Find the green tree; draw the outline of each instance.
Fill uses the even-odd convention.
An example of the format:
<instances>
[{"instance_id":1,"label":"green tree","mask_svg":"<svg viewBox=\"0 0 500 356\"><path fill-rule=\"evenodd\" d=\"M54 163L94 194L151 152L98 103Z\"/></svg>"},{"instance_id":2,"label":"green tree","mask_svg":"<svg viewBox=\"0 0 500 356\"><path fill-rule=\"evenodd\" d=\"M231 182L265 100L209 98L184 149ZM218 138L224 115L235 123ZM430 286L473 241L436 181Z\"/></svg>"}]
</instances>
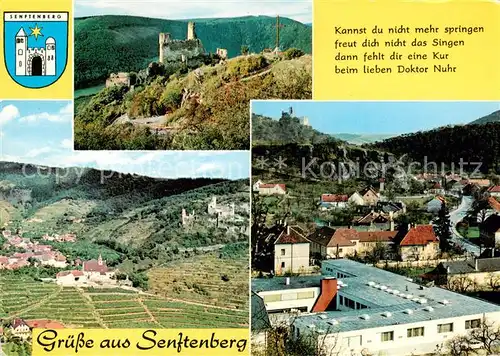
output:
<instances>
[{"instance_id":1,"label":"green tree","mask_svg":"<svg viewBox=\"0 0 500 356\"><path fill-rule=\"evenodd\" d=\"M241 48L241 54L244 55L248 55L249 53L249 47L246 45L242 45Z\"/></svg>"},{"instance_id":2,"label":"green tree","mask_svg":"<svg viewBox=\"0 0 500 356\"><path fill-rule=\"evenodd\" d=\"M442 252L446 252L450 250L451 228L451 224L449 212L447 205L443 203L434 224L434 228L437 235L439 239L439 246Z\"/></svg>"}]
</instances>

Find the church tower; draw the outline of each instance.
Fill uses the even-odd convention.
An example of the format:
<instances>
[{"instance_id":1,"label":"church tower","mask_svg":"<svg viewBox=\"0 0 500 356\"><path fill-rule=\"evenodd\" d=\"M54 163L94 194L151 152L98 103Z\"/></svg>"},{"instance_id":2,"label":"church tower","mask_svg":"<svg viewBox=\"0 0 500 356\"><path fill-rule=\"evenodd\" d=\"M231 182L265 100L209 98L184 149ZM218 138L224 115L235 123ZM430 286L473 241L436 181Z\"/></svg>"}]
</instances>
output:
<instances>
[{"instance_id":1,"label":"church tower","mask_svg":"<svg viewBox=\"0 0 500 356\"><path fill-rule=\"evenodd\" d=\"M98 258L97 262L98 260L98 265L101 266L103 265L102 255L100 253Z\"/></svg>"},{"instance_id":2,"label":"church tower","mask_svg":"<svg viewBox=\"0 0 500 356\"><path fill-rule=\"evenodd\" d=\"M16 75L22 76L26 75L26 63L28 44L28 37L25 32L23 28L21 27L17 34L15 39L16 43L16 48L15 52L16 58Z\"/></svg>"},{"instance_id":3,"label":"church tower","mask_svg":"<svg viewBox=\"0 0 500 356\"><path fill-rule=\"evenodd\" d=\"M49 37L46 41L45 60L45 75L52 76L56 75L56 43L54 38L53 37Z\"/></svg>"}]
</instances>

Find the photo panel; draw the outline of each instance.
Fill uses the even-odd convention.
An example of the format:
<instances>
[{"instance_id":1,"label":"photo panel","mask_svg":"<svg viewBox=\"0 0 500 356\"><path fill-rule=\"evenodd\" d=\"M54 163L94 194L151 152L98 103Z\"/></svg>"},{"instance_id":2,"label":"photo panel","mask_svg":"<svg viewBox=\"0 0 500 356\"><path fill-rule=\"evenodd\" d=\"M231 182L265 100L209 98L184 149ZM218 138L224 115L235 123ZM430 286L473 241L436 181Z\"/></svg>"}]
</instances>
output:
<instances>
[{"instance_id":1,"label":"photo panel","mask_svg":"<svg viewBox=\"0 0 500 356\"><path fill-rule=\"evenodd\" d=\"M500 225L500 177L498 147L500 136L500 101L260 101L252 101L252 265L251 296L252 355L277 354L286 339L290 354L335 355L358 354L433 354L437 344L449 349L459 339L462 346L472 345L477 334L494 332L499 314L496 271L500 268L498 249ZM444 342L442 336L447 333L450 339Z\"/></svg>"},{"instance_id":2,"label":"photo panel","mask_svg":"<svg viewBox=\"0 0 500 356\"><path fill-rule=\"evenodd\" d=\"M147 6L141 1L114 2L104 8L97 5L98 1L75 0L75 150L250 150L249 104L251 99L312 99L312 2L300 1L282 6L280 2L263 5L261 1L213 3L206 7L192 1L165 7L165 0L149 0Z\"/></svg>"},{"instance_id":3,"label":"photo panel","mask_svg":"<svg viewBox=\"0 0 500 356\"><path fill-rule=\"evenodd\" d=\"M190 329L186 337L214 342L197 350L205 352L228 339L234 339L232 346L223 348L226 355L247 350L249 312L250 152L210 152L206 151L176 152L73 151L72 138L73 101L2 101L0 105L1 131L0 185L0 317L4 330L1 347L9 356L44 352L37 336L49 343L51 329L67 337L83 329L89 339L104 338L102 329L118 329L106 333L107 337L148 348L152 334L143 335L144 330L156 330L165 339L175 340L176 348L189 348L189 342L179 340L179 330ZM216 329L226 330L218 335L213 334ZM87 348L83 352L101 352Z\"/></svg>"}]
</instances>

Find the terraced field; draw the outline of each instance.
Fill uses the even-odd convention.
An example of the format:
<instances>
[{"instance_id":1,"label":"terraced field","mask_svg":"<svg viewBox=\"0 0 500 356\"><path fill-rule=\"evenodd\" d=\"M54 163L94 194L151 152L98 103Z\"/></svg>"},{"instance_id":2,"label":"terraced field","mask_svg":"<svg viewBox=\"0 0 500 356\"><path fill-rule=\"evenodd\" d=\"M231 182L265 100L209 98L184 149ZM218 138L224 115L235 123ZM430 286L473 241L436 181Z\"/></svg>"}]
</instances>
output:
<instances>
[{"instance_id":1,"label":"terraced field","mask_svg":"<svg viewBox=\"0 0 500 356\"><path fill-rule=\"evenodd\" d=\"M244 311L248 310L248 281L249 275L248 262L245 258L239 259L220 259L217 252L175 262L163 268L152 269L148 274L149 278L150 289L156 294L171 298L213 305L230 309Z\"/></svg>"},{"instance_id":2,"label":"terraced field","mask_svg":"<svg viewBox=\"0 0 500 356\"><path fill-rule=\"evenodd\" d=\"M248 326L248 310L232 310L206 305L179 301L157 296L119 289L100 289L88 288L84 289L71 287L63 288L54 284L40 282L27 278L0 277L0 318L7 318L20 317L27 320L34 319L50 319L60 321L69 327L82 328L207 328L215 327L222 328L236 328Z\"/></svg>"}]
</instances>

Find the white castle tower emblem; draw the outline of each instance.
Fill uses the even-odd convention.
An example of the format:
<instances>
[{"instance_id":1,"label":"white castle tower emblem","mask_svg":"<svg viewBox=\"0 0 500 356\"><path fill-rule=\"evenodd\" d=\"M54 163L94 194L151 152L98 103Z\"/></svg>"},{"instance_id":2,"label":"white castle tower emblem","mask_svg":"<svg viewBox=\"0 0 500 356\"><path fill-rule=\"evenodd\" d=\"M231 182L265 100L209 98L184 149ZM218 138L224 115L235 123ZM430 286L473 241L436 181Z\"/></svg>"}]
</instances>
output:
<instances>
[{"instance_id":1,"label":"white castle tower emblem","mask_svg":"<svg viewBox=\"0 0 500 356\"><path fill-rule=\"evenodd\" d=\"M15 38L16 71L17 76L56 76L56 40L52 37L48 37L45 42L45 47L37 48L28 48L28 37L23 28L21 27L17 33Z\"/></svg>"}]
</instances>

